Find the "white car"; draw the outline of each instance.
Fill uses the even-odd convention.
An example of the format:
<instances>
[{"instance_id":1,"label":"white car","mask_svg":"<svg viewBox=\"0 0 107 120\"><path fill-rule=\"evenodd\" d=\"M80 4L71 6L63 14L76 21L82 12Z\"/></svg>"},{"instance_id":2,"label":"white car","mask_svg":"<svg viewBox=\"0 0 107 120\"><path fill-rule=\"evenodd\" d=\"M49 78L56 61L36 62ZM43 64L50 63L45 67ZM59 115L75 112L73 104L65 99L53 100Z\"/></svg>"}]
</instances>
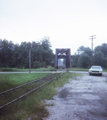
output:
<instances>
[{"instance_id":1,"label":"white car","mask_svg":"<svg viewBox=\"0 0 107 120\"><path fill-rule=\"evenodd\" d=\"M102 77L103 69L101 66L92 66L89 70L89 75L95 74L96 75L101 75Z\"/></svg>"}]
</instances>

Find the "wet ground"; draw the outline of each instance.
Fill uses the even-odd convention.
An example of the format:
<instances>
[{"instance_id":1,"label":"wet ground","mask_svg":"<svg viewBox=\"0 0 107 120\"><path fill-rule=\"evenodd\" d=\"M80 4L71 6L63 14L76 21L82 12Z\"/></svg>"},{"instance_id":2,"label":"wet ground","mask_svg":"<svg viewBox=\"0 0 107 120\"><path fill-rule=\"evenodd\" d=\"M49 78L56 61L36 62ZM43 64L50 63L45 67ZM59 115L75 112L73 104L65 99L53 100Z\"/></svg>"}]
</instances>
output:
<instances>
[{"instance_id":1,"label":"wet ground","mask_svg":"<svg viewBox=\"0 0 107 120\"><path fill-rule=\"evenodd\" d=\"M54 104L53 106L47 106L47 108L49 112L50 113L48 117L43 120L107 120L107 81L107 73L104 73L103 76L89 76L88 73L83 73L83 77L79 77L73 80L70 80L70 83L67 84L60 88L58 88L58 95L54 96L54 100L50 100L46 101L47 103Z\"/></svg>"}]
</instances>

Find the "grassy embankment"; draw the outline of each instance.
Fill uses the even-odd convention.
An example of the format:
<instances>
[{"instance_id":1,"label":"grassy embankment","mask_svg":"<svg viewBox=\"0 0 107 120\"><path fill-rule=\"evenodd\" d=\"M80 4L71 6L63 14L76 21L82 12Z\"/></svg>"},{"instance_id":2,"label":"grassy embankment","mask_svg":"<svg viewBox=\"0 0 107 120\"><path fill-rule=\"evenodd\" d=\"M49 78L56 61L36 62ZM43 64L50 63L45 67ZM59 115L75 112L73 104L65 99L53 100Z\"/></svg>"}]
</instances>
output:
<instances>
[{"instance_id":1,"label":"grassy embankment","mask_svg":"<svg viewBox=\"0 0 107 120\"><path fill-rule=\"evenodd\" d=\"M8 72L8 71L12 72L16 72L23 71L21 72L25 71L29 71L29 69L25 69L13 68L0 68L0 71L4 72ZM47 67L49 68L43 68L31 69L31 71L56 71L56 69L52 67Z\"/></svg>"},{"instance_id":2,"label":"grassy embankment","mask_svg":"<svg viewBox=\"0 0 107 120\"><path fill-rule=\"evenodd\" d=\"M57 94L57 92L56 88L62 86L68 82L69 82L69 78L73 78L77 76L77 74L71 73L67 72L69 73L64 73L64 75L50 83L46 85L38 90L18 101L14 103L9 105L1 110L0 111L0 120L26 120L27 118L31 118L33 120L42 120L42 118L48 116L49 112L45 109L46 103L41 103L41 100L48 99L53 99L53 95ZM25 83L25 79L27 83L31 79L33 80L37 78L36 76L37 74L31 73L33 74L13 74L13 77L12 74L0 74L0 85L2 82L2 87L3 85L3 80L5 84L6 82L4 81L9 81L7 85L7 86L11 84L12 86L13 87L17 85ZM53 103L49 106L54 105L54 103ZM19 76L21 75L20 79L19 80ZM39 74L39 75L40 77L43 73L41 75ZM23 78L26 77L26 79ZM46 75L45 73L44 75ZM1 86L0 88L1 90Z\"/></svg>"}]
</instances>

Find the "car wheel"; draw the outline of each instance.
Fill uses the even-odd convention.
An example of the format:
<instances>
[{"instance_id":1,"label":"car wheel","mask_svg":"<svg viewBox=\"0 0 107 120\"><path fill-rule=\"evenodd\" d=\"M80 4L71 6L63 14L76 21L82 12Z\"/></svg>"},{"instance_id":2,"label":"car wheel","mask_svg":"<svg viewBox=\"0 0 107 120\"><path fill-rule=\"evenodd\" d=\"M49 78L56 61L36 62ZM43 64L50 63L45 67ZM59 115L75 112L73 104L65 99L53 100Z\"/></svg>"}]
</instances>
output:
<instances>
[{"instance_id":1,"label":"car wheel","mask_svg":"<svg viewBox=\"0 0 107 120\"><path fill-rule=\"evenodd\" d=\"M91 73L88 74L91 76Z\"/></svg>"},{"instance_id":2,"label":"car wheel","mask_svg":"<svg viewBox=\"0 0 107 120\"><path fill-rule=\"evenodd\" d=\"M101 74L100 74L101 76L103 75Z\"/></svg>"}]
</instances>

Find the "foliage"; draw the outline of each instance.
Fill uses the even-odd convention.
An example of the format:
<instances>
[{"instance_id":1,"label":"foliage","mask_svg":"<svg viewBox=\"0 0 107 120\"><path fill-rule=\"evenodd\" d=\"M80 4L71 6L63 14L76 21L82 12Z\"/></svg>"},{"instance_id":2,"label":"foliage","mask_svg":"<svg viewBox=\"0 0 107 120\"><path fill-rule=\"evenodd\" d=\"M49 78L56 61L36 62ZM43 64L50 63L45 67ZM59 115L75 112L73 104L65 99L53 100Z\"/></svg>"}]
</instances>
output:
<instances>
[{"instance_id":1,"label":"foliage","mask_svg":"<svg viewBox=\"0 0 107 120\"><path fill-rule=\"evenodd\" d=\"M92 50L88 47L80 46L77 50L77 54L73 55L72 55L71 59L72 65L72 67L83 68L90 68L91 66L92 52ZM107 69L107 44L105 43L103 43L103 44L96 47L95 48L93 52L93 65L99 65L103 67L105 69Z\"/></svg>"},{"instance_id":2,"label":"foliage","mask_svg":"<svg viewBox=\"0 0 107 120\"><path fill-rule=\"evenodd\" d=\"M20 44L13 44L12 41L4 40L6 39L2 40L0 38L0 68L7 67L7 68L20 68L24 69L29 68L29 51L31 51L31 68L37 68L46 67L50 65L50 66L54 67L54 56L53 52L51 48L51 45L48 38L44 37L41 42L37 42L33 41L32 43L30 42L23 42L19 45ZM87 68L91 67L91 63L92 51L89 47L80 46L77 50L77 54L73 55L72 55L71 59L72 67ZM103 43L103 44L96 47L95 48L93 52L93 65L99 65L106 69L107 69L107 44L105 43ZM66 65L66 60L64 60L64 61ZM7 70L10 71L8 70L12 71L10 69Z\"/></svg>"},{"instance_id":3,"label":"foliage","mask_svg":"<svg viewBox=\"0 0 107 120\"><path fill-rule=\"evenodd\" d=\"M34 61L33 64L33 68L40 68L41 67L41 63L38 61Z\"/></svg>"},{"instance_id":4,"label":"foliage","mask_svg":"<svg viewBox=\"0 0 107 120\"><path fill-rule=\"evenodd\" d=\"M29 71L29 69L25 69L13 68L0 68L0 72L1 71L7 72L5 71L10 72L8 71L14 72L25 71ZM41 68L31 69L31 71L56 71L56 68L49 66L46 68Z\"/></svg>"},{"instance_id":5,"label":"foliage","mask_svg":"<svg viewBox=\"0 0 107 120\"><path fill-rule=\"evenodd\" d=\"M54 65L53 63L54 55L52 50L51 47L50 49L51 45L48 38L44 37L46 38L43 38L41 42L37 42L33 41L32 43L30 42L23 42L19 45L20 44L13 44L12 41L4 40L6 39L2 40L0 38L0 67L9 67L16 68L14 67L19 68L29 68L29 51L31 51L31 68L38 68L42 66L42 67L46 67L48 65ZM42 62L41 60L42 57Z\"/></svg>"},{"instance_id":6,"label":"foliage","mask_svg":"<svg viewBox=\"0 0 107 120\"><path fill-rule=\"evenodd\" d=\"M79 57L79 64L80 68L89 68L90 66L91 60L90 56L85 53L81 53L83 54Z\"/></svg>"},{"instance_id":7,"label":"foliage","mask_svg":"<svg viewBox=\"0 0 107 120\"><path fill-rule=\"evenodd\" d=\"M78 53L79 54L76 54L71 57L72 63L72 67L76 67L85 68L89 68L91 65L91 49L88 47L80 46L78 50L77 49Z\"/></svg>"},{"instance_id":8,"label":"foliage","mask_svg":"<svg viewBox=\"0 0 107 120\"><path fill-rule=\"evenodd\" d=\"M84 52L85 48L84 46L80 46L77 50L78 52L78 54L82 54Z\"/></svg>"},{"instance_id":9,"label":"foliage","mask_svg":"<svg viewBox=\"0 0 107 120\"><path fill-rule=\"evenodd\" d=\"M72 55L71 58L72 67L76 68L77 66L78 68L78 59L79 55L75 54L76 55Z\"/></svg>"},{"instance_id":10,"label":"foliage","mask_svg":"<svg viewBox=\"0 0 107 120\"><path fill-rule=\"evenodd\" d=\"M101 65L102 67L107 69L107 44L105 43L102 44L102 45L95 47L94 52L94 64L97 65Z\"/></svg>"}]
</instances>

